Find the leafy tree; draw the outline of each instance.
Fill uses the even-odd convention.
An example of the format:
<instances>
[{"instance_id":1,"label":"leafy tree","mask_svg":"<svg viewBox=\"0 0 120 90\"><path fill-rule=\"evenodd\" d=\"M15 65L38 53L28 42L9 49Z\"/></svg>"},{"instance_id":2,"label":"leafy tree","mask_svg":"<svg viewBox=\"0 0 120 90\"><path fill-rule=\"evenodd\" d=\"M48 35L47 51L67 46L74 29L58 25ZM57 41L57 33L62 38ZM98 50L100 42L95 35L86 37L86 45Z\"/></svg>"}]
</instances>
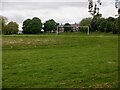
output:
<instances>
[{"instance_id":1,"label":"leafy tree","mask_svg":"<svg viewBox=\"0 0 120 90\"><path fill-rule=\"evenodd\" d=\"M85 18L81 20L80 25L81 26L90 26L92 19L93 18Z\"/></svg>"},{"instance_id":2,"label":"leafy tree","mask_svg":"<svg viewBox=\"0 0 120 90\"><path fill-rule=\"evenodd\" d=\"M107 21L107 20L103 18L102 18L98 19L98 20L96 24L97 26L97 30L101 32L104 32L106 27L105 28Z\"/></svg>"},{"instance_id":3,"label":"leafy tree","mask_svg":"<svg viewBox=\"0 0 120 90\"><path fill-rule=\"evenodd\" d=\"M3 33L4 35L4 28L7 22L7 18L3 16L0 15L0 33Z\"/></svg>"},{"instance_id":4,"label":"leafy tree","mask_svg":"<svg viewBox=\"0 0 120 90\"><path fill-rule=\"evenodd\" d=\"M36 34L40 33L42 28L42 24L40 19L36 17L34 17L31 21L28 27L30 31L31 34Z\"/></svg>"},{"instance_id":5,"label":"leafy tree","mask_svg":"<svg viewBox=\"0 0 120 90\"><path fill-rule=\"evenodd\" d=\"M120 34L120 14L117 20L118 22L117 29L118 33Z\"/></svg>"},{"instance_id":6,"label":"leafy tree","mask_svg":"<svg viewBox=\"0 0 120 90\"><path fill-rule=\"evenodd\" d=\"M113 35L114 34L118 34L116 33L120 34L120 27L119 29L120 23L120 16L117 18L116 19L113 23L112 30Z\"/></svg>"},{"instance_id":7,"label":"leafy tree","mask_svg":"<svg viewBox=\"0 0 120 90\"><path fill-rule=\"evenodd\" d=\"M120 26L120 13L119 2L120 4L119 0L116 0L115 5L116 8L118 8L118 15L119 17L116 19L112 17L108 17L107 19L103 18L101 18L102 16L103 15L99 13L99 6L97 6L102 4L101 1L102 0L97 0L97 2L93 2L93 0L88 0L88 4L89 2L88 7L89 11L87 12L91 12L90 13L93 17L92 21L91 22L91 30L94 31L98 30L102 32L112 32L113 34L120 33L120 31L118 30L120 30L119 26Z\"/></svg>"},{"instance_id":8,"label":"leafy tree","mask_svg":"<svg viewBox=\"0 0 120 90\"><path fill-rule=\"evenodd\" d=\"M118 33L118 29L117 26L118 28L118 23L117 18L112 24L111 29L112 27L112 32L113 34L117 34Z\"/></svg>"},{"instance_id":9,"label":"leafy tree","mask_svg":"<svg viewBox=\"0 0 120 90\"><path fill-rule=\"evenodd\" d=\"M116 19L112 17L108 17L107 20L109 22L114 22L115 20Z\"/></svg>"},{"instance_id":10,"label":"leafy tree","mask_svg":"<svg viewBox=\"0 0 120 90\"><path fill-rule=\"evenodd\" d=\"M80 26L87 26L91 27L92 18L88 17L90 18L83 18L80 23ZM87 30L89 29L85 28L80 27L80 29L79 27L80 31L85 32L89 31Z\"/></svg>"},{"instance_id":11,"label":"leafy tree","mask_svg":"<svg viewBox=\"0 0 120 90\"><path fill-rule=\"evenodd\" d=\"M109 17L105 20L107 20L106 24L106 28L105 32L108 32L106 33L111 32L114 30L114 27L115 29L114 24L117 24L113 22L116 20L114 19L116 18L110 17Z\"/></svg>"},{"instance_id":12,"label":"leafy tree","mask_svg":"<svg viewBox=\"0 0 120 90\"><path fill-rule=\"evenodd\" d=\"M32 20L30 19L25 20L23 23L23 28L22 26L23 30L23 33L28 34L36 34L40 33L42 28L42 24L41 20L37 17L34 17Z\"/></svg>"},{"instance_id":13,"label":"leafy tree","mask_svg":"<svg viewBox=\"0 0 120 90\"><path fill-rule=\"evenodd\" d=\"M111 22L107 22L106 25L105 32L107 33L113 30L111 30L112 23Z\"/></svg>"},{"instance_id":14,"label":"leafy tree","mask_svg":"<svg viewBox=\"0 0 120 90\"><path fill-rule=\"evenodd\" d=\"M24 35L25 34L26 34L30 33L29 29L30 31L29 25L31 21L31 19L26 19L23 23L23 27L22 27Z\"/></svg>"},{"instance_id":15,"label":"leafy tree","mask_svg":"<svg viewBox=\"0 0 120 90\"><path fill-rule=\"evenodd\" d=\"M96 25L97 21L97 18L94 17L91 22L91 31L96 31L97 29L97 23Z\"/></svg>"},{"instance_id":16,"label":"leafy tree","mask_svg":"<svg viewBox=\"0 0 120 90\"><path fill-rule=\"evenodd\" d=\"M67 32L68 31L72 31L72 27L71 26L69 23L65 23L63 27L64 27L64 31Z\"/></svg>"},{"instance_id":17,"label":"leafy tree","mask_svg":"<svg viewBox=\"0 0 120 90\"><path fill-rule=\"evenodd\" d=\"M93 18L91 22L91 26L90 30L92 31L96 31L97 29L97 24L96 24L98 19L103 16L102 15L102 14L99 13L99 6L97 5L102 5L101 0L97 0L97 2L93 2L93 0L88 0L88 4L89 2L88 7L89 11L87 12L91 12L90 13L93 17Z\"/></svg>"},{"instance_id":18,"label":"leafy tree","mask_svg":"<svg viewBox=\"0 0 120 90\"><path fill-rule=\"evenodd\" d=\"M52 19L49 20L44 23L44 31L47 32L47 31L50 32L55 32L57 29L57 23Z\"/></svg>"},{"instance_id":19,"label":"leafy tree","mask_svg":"<svg viewBox=\"0 0 120 90\"><path fill-rule=\"evenodd\" d=\"M99 15L101 15L99 13L99 9L98 4L101 5L101 3L102 5L101 0L96 0L98 1L94 3L96 4L94 4L93 0L88 0L88 4L89 2L88 7L89 10L88 13L89 11L92 16Z\"/></svg>"},{"instance_id":20,"label":"leafy tree","mask_svg":"<svg viewBox=\"0 0 120 90\"><path fill-rule=\"evenodd\" d=\"M6 26L5 24L4 30L4 34L10 35L11 34L15 34L19 31L18 27L19 29L19 25L15 22L9 22Z\"/></svg>"},{"instance_id":21,"label":"leafy tree","mask_svg":"<svg viewBox=\"0 0 120 90\"><path fill-rule=\"evenodd\" d=\"M97 22L101 19L101 15L96 15L94 16L93 17L93 18L91 22L91 29L90 27L91 31L95 31L98 30Z\"/></svg>"}]
</instances>

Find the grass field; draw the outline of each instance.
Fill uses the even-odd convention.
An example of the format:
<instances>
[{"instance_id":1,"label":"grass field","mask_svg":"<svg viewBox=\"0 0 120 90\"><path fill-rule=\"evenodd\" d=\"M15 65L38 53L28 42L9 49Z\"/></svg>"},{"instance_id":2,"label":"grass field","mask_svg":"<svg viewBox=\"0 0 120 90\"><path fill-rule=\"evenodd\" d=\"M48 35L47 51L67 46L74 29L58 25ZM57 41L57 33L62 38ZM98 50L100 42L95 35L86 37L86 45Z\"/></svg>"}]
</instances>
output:
<instances>
[{"instance_id":1,"label":"grass field","mask_svg":"<svg viewBox=\"0 0 120 90\"><path fill-rule=\"evenodd\" d=\"M73 33L75 34L47 35L23 35L5 36L1 37L3 38L2 44L3 43L2 49L3 69L3 88L78 88L85 87L90 88L88 87L109 88L113 88L117 87L118 83L118 50L118 39L117 35L105 34L91 34L88 36L85 34L78 34Z\"/></svg>"}]
</instances>

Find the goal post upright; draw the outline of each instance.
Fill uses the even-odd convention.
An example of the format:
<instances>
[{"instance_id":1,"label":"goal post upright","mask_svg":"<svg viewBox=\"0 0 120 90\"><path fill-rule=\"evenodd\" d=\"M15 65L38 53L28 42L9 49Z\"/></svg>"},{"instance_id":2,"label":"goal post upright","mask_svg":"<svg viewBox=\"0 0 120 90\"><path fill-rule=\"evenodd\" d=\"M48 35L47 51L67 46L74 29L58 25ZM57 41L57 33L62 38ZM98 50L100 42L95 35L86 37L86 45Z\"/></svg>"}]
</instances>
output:
<instances>
[{"instance_id":1,"label":"goal post upright","mask_svg":"<svg viewBox=\"0 0 120 90\"><path fill-rule=\"evenodd\" d=\"M57 35L59 35L59 29L58 31L59 27L58 25L57 28Z\"/></svg>"},{"instance_id":2,"label":"goal post upright","mask_svg":"<svg viewBox=\"0 0 120 90\"><path fill-rule=\"evenodd\" d=\"M87 34L89 35L90 32L89 27L90 26L86 26L88 27L88 31Z\"/></svg>"}]
</instances>

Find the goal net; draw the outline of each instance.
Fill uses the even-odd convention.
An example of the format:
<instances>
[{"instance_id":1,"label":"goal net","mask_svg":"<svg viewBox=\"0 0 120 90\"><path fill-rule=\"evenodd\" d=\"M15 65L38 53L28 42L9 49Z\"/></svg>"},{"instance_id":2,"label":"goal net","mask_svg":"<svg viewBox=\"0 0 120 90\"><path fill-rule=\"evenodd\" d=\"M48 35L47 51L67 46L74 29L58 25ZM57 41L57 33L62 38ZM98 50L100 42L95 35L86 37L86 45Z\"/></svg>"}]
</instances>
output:
<instances>
[{"instance_id":1,"label":"goal net","mask_svg":"<svg viewBox=\"0 0 120 90\"><path fill-rule=\"evenodd\" d=\"M68 30L66 31L77 31L77 28L76 28L72 26L57 26L57 32L60 33L65 32L66 27Z\"/></svg>"},{"instance_id":2,"label":"goal net","mask_svg":"<svg viewBox=\"0 0 120 90\"><path fill-rule=\"evenodd\" d=\"M90 33L89 26L80 26L79 29L82 33L83 32L87 33L88 36Z\"/></svg>"},{"instance_id":3,"label":"goal net","mask_svg":"<svg viewBox=\"0 0 120 90\"><path fill-rule=\"evenodd\" d=\"M69 26L57 26L57 34L64 32L65 32L65 28L70 28L71 30L69 31L75 32L79 31L87 33L88 36L90 32L89 30L89 26L81 26L77 27Z\"/></svg>"}]
</instances>

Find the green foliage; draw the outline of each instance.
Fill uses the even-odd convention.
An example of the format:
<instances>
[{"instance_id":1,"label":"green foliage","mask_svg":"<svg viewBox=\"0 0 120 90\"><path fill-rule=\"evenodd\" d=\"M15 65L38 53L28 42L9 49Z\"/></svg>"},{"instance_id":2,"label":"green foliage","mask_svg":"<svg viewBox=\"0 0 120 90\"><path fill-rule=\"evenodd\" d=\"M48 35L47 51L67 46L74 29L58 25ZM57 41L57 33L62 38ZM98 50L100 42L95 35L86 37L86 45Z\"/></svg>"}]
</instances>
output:
<instances>
[{"instance_id":1,"label":"green foliage","mask_svg":"<svg viewBox=\"0 0 120 90\"><path fill-rule=\"evenodd\" d=\"M106 25L105 32L108 33L108 32L112 31L112 23L111 22L107 22Z\"/></svg>"},{"instance_id":2,"label":"green foliage","mask_svg":"<svg viewBox=\"0 0 120 90\"><path fill-rule=\"evenodd\" d=\"M44 23L44 31L47 32L56 32L57 28L57 23L52 19L49 20Z\"/></svg>"},{"instance_id":3,"label":"green foliage","mask_svg":"<svg viewBox=\"0 0 120 90\"><path fill-rule=\"evenodd\" d=\"M91 31L96 31L98 28L97 24L99 23L97 23L100 18L101 20L101 15L94 15L92 20L91 23Z\"/></svg>"},{"instance_id":4,"label":"green foliage","mask_svg":"<svg viewBox=\"0 0 120 90\"><path fill-rule=\"evenodd\" d=\"M85 18L81 20L80 25L81 26L90 26L92 19L93 18Z\"/></svg>"},{"instance_id":5,"label":"green foliage","mask_svg":"<svg viewBox=\"0 0 120 90\"><path fill-rule=\"evenodd\" d=\"M29 30L30 30L29 25L31 21L31 19L26 19L23 23L23 25L22 30L23 28L23 33L26 34L30 33Z\"/></svg>"},{"instance_id":6,"label":"green foliage","mask_svg":"<svg viewBox=\"0 0 120 90\"><path fill-rule=\"evenodd\" d=\"M80 31L85 33L88 32L88 28L86 27L80 27Z\"/></svg>"},{"instance_id":7,"label":"green foliage","mask_svg":"<svg viewBox=\"0 0 120 90\"><path fill-rule=\"evenodd\" d=\"M4 34L8 35L12 34L16 34L19 30L18 27L19 29L19 25L15 22L9 22L8 24L4 26Z\"/></svg>"},{"instance_id":8,"label":"green foliage","mask_svg":"<svg viewBox=\"0 0 120 90\"><path fill-rule=\"evenodd\" d=\"M119 33L119 26L118 28L119 24L119 21L120 23L119 18L120 17L116 18L112 17L104 18L100 17L102 16L95 15L92 19L90 25L90 31L94 31L107 32L105 33L113 32L111 33L115 34ZM84 20L83 18L83 21L81 21L84 25L84 21L83 23Z\"/></svg>"},{"instance_id":9,"label":"green foliage","mask_svg":"<svg viewBox=\"0 0 120 90\"><path fill-rule=\"evenodd\" d=\"M30 33L35 34L36 34L40 33L42 28L42 24L40 19L36 17L34 17L31 22L29 26Z\"/></svg>"},{"instance_id":10,"label":"green foliage","mask_svg":"<svg viewBox=\"0 0 120 90\"><path fill-rule=\"evenodd\" d=\"M0 34L2 34L3 33L4 35L4 28L7 22L7 18L3 16L0 15Z\"/></svg>"},{"instance_id":11,"label":"green foliage","mask_svg":"<svg viewBox=\"0 0 120 90\"><path fill-rule=\"evenodd\" d=\"M106 24L106 28L105 32L109 33L107 32L113 32L114 34L118 32L116 32L116 27L117 23L116 23L115 19L116 18L110 17L105 20L107 20Z\"/></svg>"},{"instance_id":12,"label":"green foliage","mask_svg":"<svg viewBox=\"0 0 120 90\"><path fill-rule=\"evenodd\" d=\"M80 21L80 26L87 26L91 27L92 18L85 18ZM87 32L88 30L88 28L84 27L80 27L80 31L83 32Z\"/></svg>"},{"instance_id":13,"label":"green foliage","mask_svg":"<svg viewBox=\"0 0 120 90\"><path fill-rule=\"evenodd\" d=\"M72 27L71 26L69 23L65 23L63 27L64 27L64 31L67 32L68 31L72 31Z\"/></svg>"},{"instance_id":14,"label":"green foliage","mask_svg":"<svg viewBox=\"0 0 120 90\"><path fill-rule=\"evenodd\" d=\"M97 30L101 32L104 32L106 28L107 27L105 27L107 22L104 18L100 18L99 20L98 18L97 25Z\"/></svg>"},{"instance_id":15,"label":"green foliage","mask_svg":"<svg viewBox=\"0 0 120 90\"><path fill-rule=\"evenodd\" d=\"M117 24L118 22L117 26L117 30L120 35L120 14L117 20Z\"/></svg>"},{"instance_id":16,"label":"green foliage","mask_svg":"<svg viewBox=\"0 0 120 90\"><path fill-rule=\"evenodd\" d=\"M23 30L23 33L28 34L37 34L41 32L42 26L41 20L37 17L34 17L32 20L28 19L23 22L23 28L22 26Z\"/></svg>"},{"instance_id":17,"label":"green foliage","mask_svg":"<svg viewBox=\"0 0 120 90\"><path fill-rule=\"evenodd\" d=\"M112 33L115 34L119 33L118 28L118 23L116 19L112 24L112 28L111 26L112 30Z\"/></svg>"}]
</instances>

